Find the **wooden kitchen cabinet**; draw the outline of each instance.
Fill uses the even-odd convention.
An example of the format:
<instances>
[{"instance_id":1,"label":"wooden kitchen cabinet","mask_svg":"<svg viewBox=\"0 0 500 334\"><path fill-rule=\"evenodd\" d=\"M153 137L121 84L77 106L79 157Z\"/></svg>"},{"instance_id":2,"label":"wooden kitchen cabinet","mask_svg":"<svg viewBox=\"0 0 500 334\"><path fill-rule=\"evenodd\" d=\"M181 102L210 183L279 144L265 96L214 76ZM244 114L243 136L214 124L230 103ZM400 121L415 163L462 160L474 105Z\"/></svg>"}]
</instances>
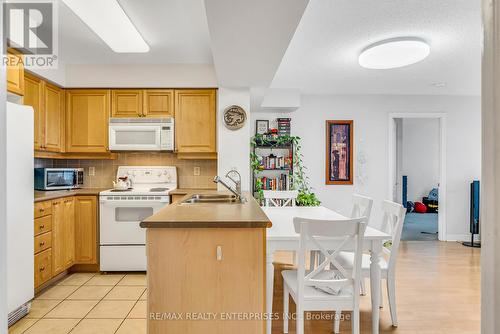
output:
<instances>
[{"instance_id":1,"label":"wooden kitchen cabinet","mask_svg":"<svg viewBox=\"0 0 500 334\"><path fill-rule=\"evenodd\" d=\"M147 232L148 282L148 313L161 312L186 314L196 312L212 312L216 314L239 312L250 314L262 314L265 310L265 229L259 228L149 228ZM177 321L157 321L149 319L148 324L148 334L171 333L238 333L243 334L265 333L265 321L257 320L240 321L236 320L212 321L181 320ZM176 254L176 256L165 256L165 254Z\"/></svg>"},{"instance_id":2,"label":"wooden kitchen cabinet","mask_svg":"<svg viewBox=\"0 0 500 334\"><path fill-rule=\"evenodd\" d=\"M143 90L123 89L119 89L117 90L112 90L111 107L111 117L118 118L126 118L145 117L154 118L173 117L174 113L174 90L156 89Z\"/></svg>"},{"instance_id":3,"label":"wooden kitchen cabinet","mask_svg":"<svg viewBox=\"0 0 500 334\"><path fill-rule=\"evenodd\" d=\"M178 153L216 153L216 90L212 89L183 89L181 90L175 90L175 121L176 145Z\"/></svg>"},{"instance_id":4,"label":"wooden kitchen cabinet","mask_svg":"<svg viewBox=\"0 0 500 334\"><path fill-rule=\"evenodd\" d=\"M50 248L46 250L34 255L34 284L35 288L38 287L52 278L52 252Z\"/></svg>"},{"instance_id":5,"label":"wooden kitchen cabinet","mask_svg":"<svg viewBox=\"0 0 500 334\"><path fill-rule=\"evenodd\" d=\"M108 152L108 125L110 113L110 90L89 90L83 89L81 90L67 90L66 95L66 152L83 153L104 153Z\"/></svg>"},{"instance_id":6,"label":"wooden kitchen cabinet","mask_svg":"<svg viewBox=\"0 0 500 334\"><path fill-rule=\"evenodd\" d=\"M63 198L52 201L52 214L53 218L52 223L52 267L53 275L57 275L68 268L74 263L75 255L75 249L74 200L73 198Z\"/></svg>"},{"instance_id":7,"label":"wooden kitchen cabinet","mask_svg":"<svg viewBox=\"0 0 500 334\"><path fill-rule=\"evenodd\" d=\"M112 97L111 102L111 117L116 118L127 118L144 117L143 110L143 94L142 90L121 89L119 90L111 90Z\"/></svg>"},{"instance_id":8,"label":"wooden kitchen cabinet","mask_svg":"<svg viewBox=\"0 0 500 334\"><path fill-rule=\"evenodd\" d=\"M7 67L7 91L15 94L23 96L25 87L24 74L24 66L23 62L24 58L22 53L14 49L9 48L7 51L7 56L8 60Z\"/></svg>"},{"instance_id":9,"label":"wooden kitchen cabinet","mask_svg":"<svg viewBox=\"0 0 500 334\"><path fill-rule=\"evenodd\" d=\"M98 197L89 195L87 196L72 196L48 201L36 202L34 210L35 215L34 224L35 288L39 287L64 271L77 264L98 265L98 214Z\"/></svg>"},{"instance_id":10,"label":"wooden kitchen cabinet","mask_svg":"<svg viewBox=\"0 0 500 334\"><path fill-rule=\"evenodd\" d=\"M97 264L97 215L97 198L94 196L77 196L75 199L75 263L82 264Z\"/></svg>"},{"instance_id":11,"label":"wooden kitchen cabinet","mask_svg":"<svg viewBox=\"0 0 500 334\"><path fill-rule=\"evenodd\" d=\"M144 104L143 111L144 117L155 118L174 117L174 90L153 89L151 90L145 90L143 96L144 100Z\"/></svg>"},{"instance_id":12,"label":"wooden kitchen cabinet","mask_svg":"<svg viewBox=\"0 0 500 334\"><path fill-rule=\"evenodd\" d=\"M34 150L41 150L43 145L43 135L44 131L45 119L43 104L43 81L39 78L28 73L26 73L24 79L25 77L25 84L24 105L28 105L33 107L34 111Z\"/></svg>"},{"instance_id":13,"label":"wooden kitchen cabinet","mask_svg":"<svg viewBox=\"0 0 500 334\"><path fill-rule=\"evenodd\" d=\"M64 152L65 128L65 102L64 104L65 97L64 90L54 85L48 83L44 83L44 102L43 107L44 111L43 114L44 118L43 131L43 149L47 151L56 152Z\"/></svg>"},{"instance_id":14,"label":"wooden kitchen cabinet","mask_svg":"<svg viewBox=\"0 0 500 334\"><path fill-rule=\"evenodd\" d=\"M64 90L41 79L26 72L25 77L25 89L24 104L32 106L34 110L34 149L38 151L59 152L64 152L65 126L64 118L65 118Z\"/></svg>"}]
</instances>

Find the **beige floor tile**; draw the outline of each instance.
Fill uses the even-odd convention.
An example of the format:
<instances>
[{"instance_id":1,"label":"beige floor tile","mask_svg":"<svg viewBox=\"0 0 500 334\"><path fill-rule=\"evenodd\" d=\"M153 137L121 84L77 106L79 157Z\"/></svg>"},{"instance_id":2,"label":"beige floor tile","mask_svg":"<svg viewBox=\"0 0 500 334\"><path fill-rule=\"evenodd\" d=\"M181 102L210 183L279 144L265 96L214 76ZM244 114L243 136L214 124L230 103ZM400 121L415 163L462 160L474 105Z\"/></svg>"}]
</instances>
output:
<instances>
[{"instance_id":1,"label":"beige floor tile","mask_svg":"<svg viewBox=\"0 0 500 334\"><path fill-rule=\"evenodd\" d=\"M25 332L22 334L65 334L69 333L74 326L81 320L79 319L41 319L32 326Z\"/></svg>"},{"instance_id":2,"label":"beige floor tile","mask_svg":"<svg viewBox=\"0 0 500 334\"><path fill-rule=\"evenodd\" d=\"M69 300L101 300L114 286L82 286L67 298Z\"/></svg>"},{"instance_id":3,"label":"beige floor tile","mask_svg":"<svg viewBox=\"0 0 500 334\"><path fill-rule=\"evenodd\" d=\"M145 287L135 286L116 286L105 296L104 300L133 300L135 301L139 299L142 294L145 290Z\"/></svg>"},{"instance_id":4,"label":"beige floor tile","mask_svg":"<svg viewBox=\"0 0 500 334\"><path fill-rule=\"evenodd\" d=\"M145 274L128 274L117 284L121 286L123 285L136 286L145 286L147 285L146 276Z\"/></svg>"},{"instance_id":5,"label":"beige floor tile","mask_svg":"<svg viewBox=\"0 0 500 334\"><path fill-rule=\"evenodd\" d=\"M27 318L41 318L58 305L62 300L50 300L36 299L32 301L32 302L30 311L26 317Z\"/></svg>"},{"instance_id":6,"label":"beige floor tile","mask_svg":"<svg viewBox=\"0 0 500 334\"><path fill-rule=\"evenodd\" d=\"M125 275L117 274L109 274L105 275L101 274L102 275L97 275L93 277L88 281L84 284L87 285L100 285L98 286L107 285L116 285L124 276Z\"/></svg>"},{"instance_id":7,"label":"beige floor tile","mask_svg":"<svg viewBox=\"0 0 500 334\"><path fill-rule=\"evenodd\" d=\"M82 285L92 278L96 274L94 273L75 273L70 275L57 284L60 285L73 285L78 286Z\"/></svg>"},{"instance_id":8,"label":"beige floor tile","mask_svg":"<svg viewBox=\"0 0 500 334\"><path fill-rule=\"evenodd\" d=\"M66 300L62 302L46 315L44 318L65 318L63 319L72 318L84 318L87 313L99 302L96 300L92 301L74 300Z\"/></svg>"},{"instance_id":9,"label":"beige floor tile","mask_svg":"<svg viewBox=\"0 0 500 334\"><path fill-rule=\"evenodd\" d=\"M52 299L59 300L64 299L74 292L79 287L77 286L53 286L41 294L40 296L36 297L36 299Z\"/></svg>"},{"instance_id":10,"label":"beige floor tile","mask_svg":"<svg viewBox=\"0 0 500 334\"><path fill-rule=\"evenodd\" d=\"M120 327L116 333L117 334L146 334L147 327L146 323L146 319L125 319L125 320Z\"/></svg>"},{"instance_id":11,"label":"beige floor tile","mask_svg":"<svg viewBox=\"0 0 500 334\"><path fill-rule=\"evenodd\" d=\"M105 319L109 318L118 319L122 319L126 317L136 302L132 301L111 301L103 300L99 302L86 317L90 319Z\"/></svg>"},{"instance_id":12,"label":"beige floor tile","mask_svg":"<svg viewBox=\"0 0 500 334\"><path fill-rule=\"evenodd\" d=\"M17 322L12 326L8 329L8 334L20 334L24 332L35 323L39 319L30 319L25 317Z\"/></svg>"},{"instance_id":13,"label":"beige floor tile","mask_svg":"<svg viewBox=\"0 0 500 334\"><path fill-rule=\"evenodd\" d=\"M114 334L120 325L123 319L83 319L71 332L71 334Z\"/></svg>"},{"instance_id":14,"label":"beige floor tile","mask_svg":"<svg viewBox=\"0 0 500 334\"><path fill-rule=\"evenodd\" d=\"M139 300L147 300L147 288L141 296Z\"/></svg>"},{"instance_id":15,"label":"beige floor tile","mask_svg":"<svg viewBox=\"0 0 500 334\"><path fill-rule=\"evenodd\" d=\"M147 311L147 302L145 301L138 301L132 309L127 318L142 319L146 319Z\"/></svg>"}]
</instances>

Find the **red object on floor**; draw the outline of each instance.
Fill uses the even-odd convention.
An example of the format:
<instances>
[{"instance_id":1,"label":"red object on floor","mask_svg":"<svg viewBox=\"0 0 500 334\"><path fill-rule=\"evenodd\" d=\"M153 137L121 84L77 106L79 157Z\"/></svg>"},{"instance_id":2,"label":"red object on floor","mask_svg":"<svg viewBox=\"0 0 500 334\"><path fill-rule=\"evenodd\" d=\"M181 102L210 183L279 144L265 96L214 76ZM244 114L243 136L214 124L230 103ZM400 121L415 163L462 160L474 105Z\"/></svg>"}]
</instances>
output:
<instances>
[{"instance_id":1,"label":"red object on floor","mask_svg":"<svg viewBox=\"0 0 500 334\"><path fill-rule=\"evenodd\" d=\"M414 211L418 213L426 213L427 211L427 206L420 202L415 202L414 207Z\"/></svg>"}]
</instances>

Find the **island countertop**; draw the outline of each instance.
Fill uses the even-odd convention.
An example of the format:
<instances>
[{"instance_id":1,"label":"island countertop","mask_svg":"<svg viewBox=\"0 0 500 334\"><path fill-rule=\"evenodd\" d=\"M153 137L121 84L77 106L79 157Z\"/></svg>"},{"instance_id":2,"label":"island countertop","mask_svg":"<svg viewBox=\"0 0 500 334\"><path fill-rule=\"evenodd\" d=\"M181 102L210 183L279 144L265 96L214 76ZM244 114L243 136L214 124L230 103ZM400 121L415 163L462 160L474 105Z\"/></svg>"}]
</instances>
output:
<instances>
[{"instance_id":1,"label":"island countertop","mask_svg":"<svg viewBox=\"0 0 500 334\"><path fill-rule=\"evenodd\" d=\"M141 222L140 226L144 228L267 228L272 226L269 219L249 192L245 192L241 195L246 199L246 202L241 204L215 203L180 204L181 201L171 204L162 209L157 213ZM228 192L219 192L215 190L195 190L187 193L185 197L195 194L228 194Z\"/></svg>"}]
</instances>

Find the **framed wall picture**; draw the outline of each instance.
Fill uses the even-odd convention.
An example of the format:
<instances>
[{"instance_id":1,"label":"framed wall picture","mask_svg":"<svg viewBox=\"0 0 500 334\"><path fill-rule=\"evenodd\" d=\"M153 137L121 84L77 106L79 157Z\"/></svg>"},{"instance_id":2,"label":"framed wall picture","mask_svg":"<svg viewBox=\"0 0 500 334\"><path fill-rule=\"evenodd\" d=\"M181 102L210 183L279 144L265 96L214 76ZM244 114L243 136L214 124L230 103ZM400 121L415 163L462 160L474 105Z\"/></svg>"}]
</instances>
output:
<instances>
[{"instance_id":1,"label":"framed wall picture","mask_svg":"<svg viewBox=\"0 0 500 334\"><path fill-rule=\"evenodd\" d=\"M326 172L326 178L325 183L335 185L346 185L353 184L353 120L326 120L326 164L325 168Z\"/></svg>"},{"instance_id":2,"label":"framed wall picture","mask_svg":"<svg viewBox=\"0 0 500 334\"><path fill-rule=\"evenodd\" d=\"M269 120L256 120L256 134L258 134L262 135L268 133L269 129Z\"/></svg>"}]
</instances>

